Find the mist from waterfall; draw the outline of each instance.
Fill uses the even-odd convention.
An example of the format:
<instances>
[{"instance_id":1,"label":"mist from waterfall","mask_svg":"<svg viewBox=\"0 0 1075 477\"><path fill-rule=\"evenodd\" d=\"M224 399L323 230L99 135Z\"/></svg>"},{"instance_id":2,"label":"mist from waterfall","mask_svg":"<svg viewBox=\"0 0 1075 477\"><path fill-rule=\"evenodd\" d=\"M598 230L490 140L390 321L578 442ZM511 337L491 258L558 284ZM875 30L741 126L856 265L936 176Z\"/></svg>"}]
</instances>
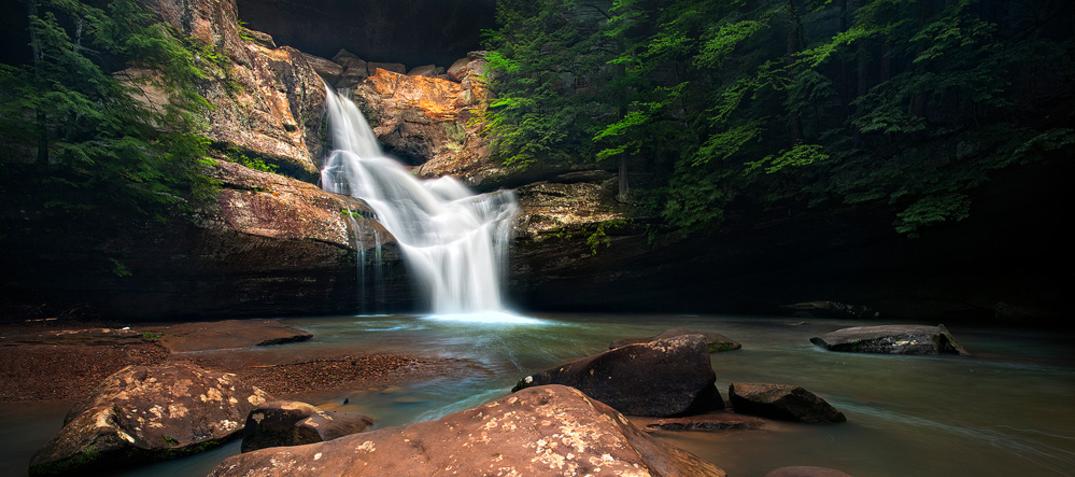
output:
<instances>
[{"instance_id":1,"label":"mist from waterfall","mask_svg":"<svg viewBox=\"0 0 1075 477\"><path fill-rule=\"evenodd\" d=\"M502 281L513 220L519 209L514 196L509 190L477 195L451 176L425 181L417 179L400 163L383 153L371 128L354 102L326 86L328 118L333 149L325 160L321 173L321 183L325 190L362 199L373 209L379 222L396 238L406 263L430 300L434 312L438 315L503 311Z\"/></svg>"}]
</instances>

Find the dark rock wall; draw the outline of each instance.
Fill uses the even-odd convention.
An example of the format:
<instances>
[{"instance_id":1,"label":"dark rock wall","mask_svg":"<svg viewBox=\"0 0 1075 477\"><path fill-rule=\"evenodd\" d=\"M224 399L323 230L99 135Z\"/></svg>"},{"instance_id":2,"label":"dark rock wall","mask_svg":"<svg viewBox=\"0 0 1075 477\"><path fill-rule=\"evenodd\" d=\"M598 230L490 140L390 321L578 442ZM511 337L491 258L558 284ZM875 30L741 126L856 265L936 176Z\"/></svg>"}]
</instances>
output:
<instances>
[{"instance_id":1,"label":"dark rock wall","mask_svg":"<svg viewBox=\"0 0 1075 477\"><path fill-rule=\"evenodd\" d=\"M447 66L471 50L479 49L481 29L494 27L495 0L239 0L239 15L251 28L272 34L278 43L289 45L322 57L332 58L339 49L344 48L369 61L401 62L410 67L428 64Z\"/></svg>"}]
</instances>

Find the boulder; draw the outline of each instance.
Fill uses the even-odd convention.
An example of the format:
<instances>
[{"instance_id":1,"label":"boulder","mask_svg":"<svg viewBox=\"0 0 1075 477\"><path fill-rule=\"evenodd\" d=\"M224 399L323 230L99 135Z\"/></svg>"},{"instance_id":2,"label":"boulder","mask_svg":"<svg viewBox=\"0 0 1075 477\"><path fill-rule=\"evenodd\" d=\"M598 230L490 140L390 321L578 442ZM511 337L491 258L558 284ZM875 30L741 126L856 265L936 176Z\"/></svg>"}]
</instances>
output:
<instances>
[{"instance_id":1,"label":"boulder","mask_svg":"<svg viewBox=\"0 0 1075 477\"><path fill-rule=\"evenodd\" d=\"M242 452L247 452L269 447L294 446L326 441L363 431L374 423L371 418L355 413L327 412L310 404L294 401L273 401L259 406L252 410L247 418L243 433Z\"/></svg>"},{"instance_id":2,"label":"boulder","mask_svg":"<svg viewBox=\"0 0 1075 477\"><path fill-rule=\"evenodd\" d=\"M741 349L741 344L718 333L712 332L698 331L681 328L674 328L665 331L655 336L647 338L628 338L614 341L609 344L609 350L631 344L640 343L659 339L692 334L696 334L705 336L709 352L714 353Z\"/></svg>"},{"instance_id":3,"label":"boulder","mask_svg":"<svg viewBox=\"0 0 1075 477\"><path fill-rule=\"evenodd\" d=\"M846 352L898 354L954 354L965 355L969 354L958 342L943 324L938 326L920 325L885 325L843 328L809 340L814 344L832 351Z\"/></svg>"},{"instance_id":4,"label":"boulder","mask_svg":"<svg viewBox=\"0 0 1075 477\"><path fill-rule=\"evenodd\" d=\"M341 71L337 79L332 85L337 88L352 88L368 77L372 70L367 62L356 55L346 50L341 50L334 56L333 61L341 65Z\"/></svg>"},{"instance_id":5,"label":"boulder","mask_svg":"<svg viewBox=\"0 0 1075 477\"><path fill-rule=\"evenodd\" d=\"M846 422L846 417L821 398L799 386L780 384L754 383L734 383L729 386L729 401L736 413L752 415L782 420L809 423L827 423Z\"/></svg>"},{"instance_id":6,"label":"boulder","mask_svg":"<svg viewBox=\"0 0 1075 477\"><path fill-rule=\"evenodd\" d=\"M445 68L430 64L431 65L424 65L412 68L407 74L409 76L419 76L436 77L444 73L444 69Z\"/></svg>"},{"instance_id":7,"label":"boulder","mask_svg":"<svg viewBox=\"0 0 1075 477\"><path fill-rule=\"evenodd\" d=\"M790 466L776 469L767 473L764 477L851 477L850 475L838 470L829 468L810 466Z\"/></svg>"},{"instance_id":8,"label":"boulder","mask_svg":"<svg viewBox=\"0 0 1075 477\"><path fill-rule=\"evenodd\" d=\"M270 34L240 26L239 29L241 38L245 40L257 43L262 46L272 49L274 49L278 47L273 38Z\"/></svg>"},{"instance_id":9,"label":"boulder","mask_svg":"<svg viewBox=\"0 0 1075 477\"><path fill-rule=\"evenodd\" d=\"M173 353L184 352L245 348L253 346L266 346L307 341L314 337L311 333L285 324L277 320L243 319L245 320L199 321L153 326L145 329L159 336L158 343Z\"/></svg>"},{"instance_id":10,"label":"boulder","mask_svg":"<svg viewBox=\"0 0 1075 477\"><path fill-rule=\"evenodd\" d=\"M344 69L342 65L331 60L307 53L303 52L302 54L307 63L311 66L324 81L331 85L335 86L338 80L340 79ZM363 70L366 68L363 65Z\"/></svg>"},{"instance_id":11,"label":"boulder","mask_svg":"<svg viewBox=\"0 0 1075 477\"><path fill-rule=\"evenodd\" d=\"M304 476L363 476L496 475L545 476L588 475L603 476L650 475L694 477L725 476L725 472L689 453L656 441L608 406L587 397L577 390L562 386L544 386L525 390L437 420L352 435L306 446L264 449L227 458L210 473L211 477Z\"/></svg>"},{"instance_id":12,"label":"boulder","mask_svg":"<svg viewBox=\"0 0 1075 477\"><path fill-rule=\"evenodd\" d=\"M233 374L204 369L188 363L174 363L152 366L129 366L106 378L98 387L93 397L70 411L59 435L31 458L30 475L81 474L149 461L167 459L202 451L220 444L242 430L244 419L251 409L266 402L269 397L258 388L245 384Z\"/></svg>"},{"instance_id":13,"label":"boulder","mask_svg":"<svg viewBox=\"0 0 1075 477\"><path fill-rule=\"evenodd\" d=\"M457 82L462 82L467 79L484 74L486 69L487 63L485 59L486 52L482 51L471 51L466 57L456 60L447 70L447 74L450 79Z\"/></svg>"},{"instance_id":14,"label":"boulder","mask_svg":"<svg viewBox=\"0 0 1075 477\"><path fill-rule=\"evenodd\" d=\"M370 62L367 65L369 74L371 75L375 74L378 69L400 74L407 74L407 69L405 65L400 63L392 63Z\"/></svg>"},{"instance_id":15,"label":"boulder","mask_svg":"<svg viewBox=\"0 0 1075 477\"><path fill-rule=\"evenodd\" d=\"M561 384L573 387L627 415L660 417L681 415L723 408L723 402L715 386L715 374L711 366L705 338L701 335L685 335L628 345L574 361L524 378L513 388L514 392L530 387L551 384Z\"/></svg>"}]
</instances>

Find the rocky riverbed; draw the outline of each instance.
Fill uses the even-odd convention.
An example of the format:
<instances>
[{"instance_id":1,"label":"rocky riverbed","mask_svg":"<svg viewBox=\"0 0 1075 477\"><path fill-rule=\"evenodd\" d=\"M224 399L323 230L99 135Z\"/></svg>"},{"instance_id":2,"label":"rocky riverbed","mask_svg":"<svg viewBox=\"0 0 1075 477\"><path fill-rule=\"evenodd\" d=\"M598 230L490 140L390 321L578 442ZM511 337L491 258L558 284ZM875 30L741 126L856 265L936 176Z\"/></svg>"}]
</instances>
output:
<instances>
[{"instance_id":1,"label":"rocky riverbed","mask_svg":"<svg viewBox=\"0 0 1075 477\"><path fill-rule=\"evenodd\" d=\"M462 417L511 397L511 387L537 375L546 386L525 387L520 393L566 381L627 411L651 415L625 418L660 447L681 448L733 475L763 475L780 467L807 466L837 469L851 475L882 475L908 455L934 462L921 475L948 475L996 469L1028 474L1067 462L1063 458L1040 455L1024 461L1026 449L1064 448L1065 443L1040 433L1061 435L1073 425L1056 413L1074 384L1075 366L1063 352L1063 340L1038 334L951 327L949 332L973 355L894 355L826 351L808 340L863 323L849 320L731 318L704 316L545 315L522 324L468 323L420 316L386 315L222 322L215 331L233 330L237 347L167 352L168 328L179 335L199 330L219 337L206 322L162 325L158 335L145 336L137 326L105 340L102 326L81 334L76 327L37 324L5 329L3 341L10 342L0 364L40 344L42 334L98 343L66 343L79 349L155 347L167 355L148 367L187 362L208 370L236 373L234 378L263 390L272 398L305 401L330 416L369 416L375 437L350 439L355 447L365 443L396 456L395 436L415 440L443 423L472 422ZM30 456L56 434L70 405L55 401L10 401L0 418L9 424L3 434L5 473L24 473ZM204 475L240 450L237 439L211 451L130 469L125 475ZM708 384L721 399L725 410L695 410L666 417L677 401L660 397L687 384L701 390ZM278 345L256 346L259 328L275 337L288 328L311 339ZM660 360L660 353L707 354L709 367L683 366L684 359ZM722 351L704 344L717 335L740 344L740 350ZM320 450L327 465L339 465L338 443ZM1017 408L1015 401L1036 403L1033 408L997 416L991 408ZM228 462L254 469L261 458L245 457ZM498 425L522 425L523 415L497 420ZM639 339L685 332L701 332L644 342ZM645 402L624 399L645 387ZM625 358L655 352L632 367ZM71 398L83 399L96 393L92 387ZM287 453L286 448L272 448L257 455ZM569 409L572 398L549 401ZM6 369L13 387L25 384ZM152 343L115 343L151 337ZM1017 381L1024 392L1012 394L1009 389ZM59 365L52 372L60 380L66 374ZM632 408L640 402L653 407L642 411ZM70 369L66 375L83 373L70 362ZM608 351L610 341L627 343ZM798 421L843 421L807 424ZM1037 430L1031 433L1006 428Z\"/></svg>"}]
</instances>

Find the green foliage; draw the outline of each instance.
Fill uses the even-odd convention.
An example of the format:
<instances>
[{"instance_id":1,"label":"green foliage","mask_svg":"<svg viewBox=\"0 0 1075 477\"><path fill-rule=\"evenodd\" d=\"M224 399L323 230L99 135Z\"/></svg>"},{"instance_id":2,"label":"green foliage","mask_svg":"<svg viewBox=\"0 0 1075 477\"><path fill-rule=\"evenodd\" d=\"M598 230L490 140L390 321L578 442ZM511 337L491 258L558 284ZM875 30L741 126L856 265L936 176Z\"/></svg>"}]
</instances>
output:
<instances>
[{"instance_id":1,"label":"green foliage","mask_svg":"<svg viewBox=\"0 0 1075 477\"><path fill-rule=\"evenodd\" d=\"M628 223L622 219L615 219L602 222L597 225L594 230L586 239L586 243L589 247L592 255L596 255L601 247L607 248L611 246L611 239L608 233L625 226Z\"/></svg>"},{"instance_id":2,"label":"green foliage","mask_svg":"<svg viewBox=\"0 0 1075 477\"><path fill-rule=\"evenodd\" d=\"M26 65L0 65L0 128L4 166L8 170L2 188L19 193L9 196L23 202L12 207L35 212L41 220L56 215L87 218L95 223L143 218L166 220L175 209L185 209L211 195L211 182L200 173L209 143L202 132L205 126L202 114L209 106L196 90L195 81L206 76L206 62L168 27L158 22L135 0L96 2L68 0L35 0L29 10L32 62ZM160 104L151 104L149 91L162 91L170 99ZM126 269L116 262L118 276Z\"/></svg>"},{"instance_id":3,"label":"green foliage","mask_svg":"<svg viewBox=\"0 0 1075 477\"><path fill-rule=\"evenodd\" d=\"M722 0L503 0L498 3L498 29L486 33L495 99L486 124L498 159L521 168L540 162L630 161L647 182L632 184L637 206L649 209L677 228L690 229L718 226L737 202L769 209L868 203L891 208L895 231L913 236L928 227L964 220L971 211L976 190L1003 170L1070 157L1074 150L1075 42L1065 19L1075 17L1075 3L1050 1L1011 5L1001 0L867 0L852 2L801 0L730 1Z\"/></svg>"},{"instance_id":4,"label":"green foliage","mask_svg":"<svg viewBox=\"0 0 1075 477\"><path fill-rule=\"evenodd\" d=\"M155 342L159 341L162 337L162 333L152 332L143 332L141 336L143 341L151 342ZM170 442L173 446L175 444ZM166 441L168 438L166 435Z\"/></svg>"},{"instance_id":5,"label":"green foliage","mask_svg":"<svg viewBox=\"0 0 1075 477\"><path fill-rule=\"evenodd\" d=\"M112 273L117 277L122 278L126 278L132 276L132 274L126 266L126 265L119 261L113 258L109 258L110 262L112 266Z\"/></svg>"},{"instance_id":6,"label":"green foliage","mask_svg":"<svg viewBox=\"0 0 1075 477\"><path fill-rule=\"evenodd\" d=\"M275 173L280 168L277 164L266 162L262 157L254 157L241 150L232 148L223 151L224 156L228 161L237 163L254 170L262 172Z\"/></svg>"}]
</instances>

